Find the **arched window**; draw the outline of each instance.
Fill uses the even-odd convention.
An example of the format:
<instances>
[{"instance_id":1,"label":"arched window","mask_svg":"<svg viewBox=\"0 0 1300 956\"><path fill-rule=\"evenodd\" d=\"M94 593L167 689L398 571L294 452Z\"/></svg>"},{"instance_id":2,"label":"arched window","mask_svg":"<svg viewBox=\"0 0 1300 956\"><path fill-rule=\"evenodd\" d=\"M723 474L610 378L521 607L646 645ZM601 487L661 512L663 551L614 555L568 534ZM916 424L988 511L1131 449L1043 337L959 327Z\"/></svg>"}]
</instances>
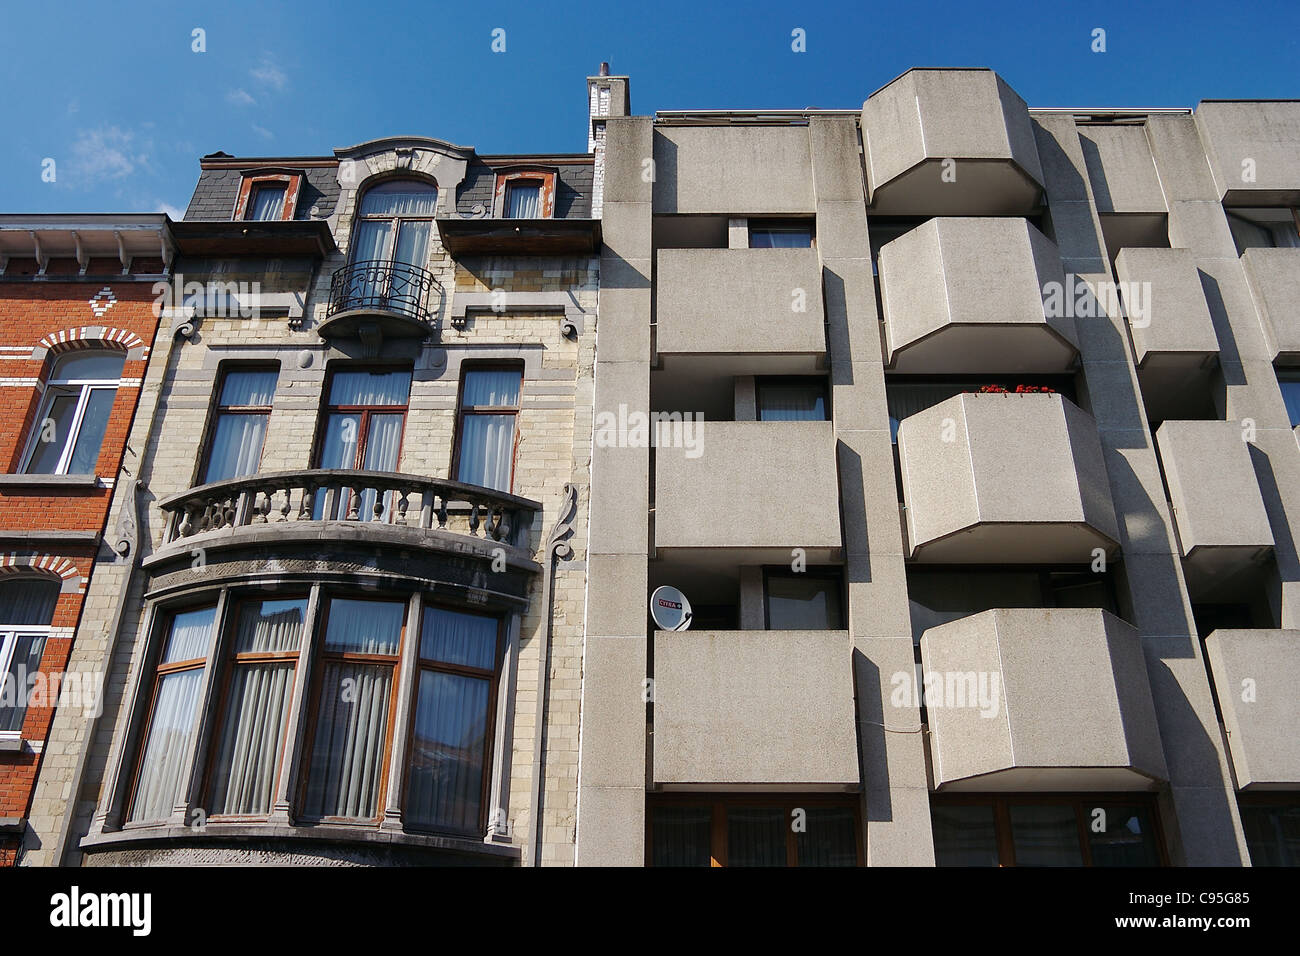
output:
<instances>
[{"instance_id":1,"label":"arched window","mask_svg":"<svg viewBox=\"0 0 1300 956\"><path fill-rule=\"evenodd\" d=\"M57 580L32 577L18 577L0 581L0 738L20 736L28 701L29 677L38 673L61 585Z\"/></svg>"},{"instance_id":2,"label":"arched window","mask_svg":"<svg viewBox=\"0 0 1300 956\"><path fill-rule=\"evenodd\" d=\"M55 362L39 414L34 420L22 471L31 474L94 474L125 362L125 352L95 349L66 353Z\"/></svg>"},{"instance_id":3,"label":"arched window","mask_svg":"<svg viewBox=\"0 0 1300 956\"><path fill-rule=\"evenodd\" d=\"M361 198L350 257L354 263L370 261L397 262L423 269L425 265L437 200L437 188L430 184L412 180L395 180L382 183L367 190Z\"/></svg>"}]
</instances>

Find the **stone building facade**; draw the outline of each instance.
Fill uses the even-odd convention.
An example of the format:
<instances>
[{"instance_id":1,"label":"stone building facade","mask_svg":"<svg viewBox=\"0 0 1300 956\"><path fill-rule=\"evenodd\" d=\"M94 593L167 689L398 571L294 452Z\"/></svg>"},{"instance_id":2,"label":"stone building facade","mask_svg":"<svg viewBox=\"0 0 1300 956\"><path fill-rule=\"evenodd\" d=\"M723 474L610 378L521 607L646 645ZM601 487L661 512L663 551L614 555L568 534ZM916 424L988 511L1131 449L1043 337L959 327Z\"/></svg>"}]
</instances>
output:
<instances>
[{"instance_id":1,"label":"stone building facade","mask_svg":"<svg viewBox=\"0 0 1300 956\"><path fill-rule=\"evenodd\" d=\"M0 215L0 488L0 780L0 867L24 861L24 849L42 811L32 796L42 764L74 750L76 730L53 730L56 709L73 716L72 728L99 709L103 672L85 673L85 681L64 679L75 630L82 616L93 566L115 554L113 537L104 533L111 495L120 473L131 475L139 460L127 443L157 325L152 288L169 270L174 250L166 217L159 215Z\"/></svg>"}]
</instances>

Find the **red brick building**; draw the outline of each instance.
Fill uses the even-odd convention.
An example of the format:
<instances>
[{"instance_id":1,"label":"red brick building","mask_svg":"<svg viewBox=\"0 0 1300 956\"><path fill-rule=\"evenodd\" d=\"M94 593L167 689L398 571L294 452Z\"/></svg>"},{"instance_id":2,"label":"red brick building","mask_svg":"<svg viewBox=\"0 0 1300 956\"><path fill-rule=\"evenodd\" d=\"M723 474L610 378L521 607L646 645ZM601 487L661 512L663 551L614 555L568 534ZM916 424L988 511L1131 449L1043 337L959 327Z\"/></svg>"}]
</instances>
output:
<instances>
[{"instance_id":1,"label":"red brick building","mask_svg":"<svg viewBox=\"0 0 1300 956\"><path fill-rule=\"evenodd\" d=\"M98 682L63 677L93 564L100 551L111 556L113 537L104 526L115 481L130 479L134 454L126 444L158 324L154 285L170 273L172 237L164 215L0 215L0 866L14 865L21 858L33 786L43 754L58 743L47 739L56 706L80 708L92 717L100 699Z\"/></svg>"}]
</instances>

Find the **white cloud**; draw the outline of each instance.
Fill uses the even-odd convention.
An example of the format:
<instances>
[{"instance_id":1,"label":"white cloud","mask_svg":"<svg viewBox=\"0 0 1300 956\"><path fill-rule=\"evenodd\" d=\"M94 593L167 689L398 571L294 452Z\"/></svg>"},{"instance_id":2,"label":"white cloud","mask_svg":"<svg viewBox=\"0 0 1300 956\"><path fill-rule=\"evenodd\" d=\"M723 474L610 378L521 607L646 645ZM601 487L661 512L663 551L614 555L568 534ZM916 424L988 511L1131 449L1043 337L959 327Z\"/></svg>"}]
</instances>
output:
<instances>
[{"instance_id":1,"label":"white cloud","mask_svg":"<svg viewBox=\"0 0 1300 956\"><path fill-rule=\"evenodd\" d=\"M157 207L154 211L167 214L173 220L180 220L184 218L184 210L163 201L159 200L156 205Z\"/></svg>"},{"instance_id":2,"label":"white cloud","mask_svg":"<svg viewBox=\"0 0 1300 956\"><path fill-rule=\"evenodd\" d=\"M258 66L250 70L250 75L257 83L278 91L283 91L287 85L288 77L274 62L270 54L264 54Z\"/></svg>"},{"instance_id":3,"label":"white cloud","mask_svg":"<svg viewBox=\"0 0 1300 956\"><path fill-rule=\"evenodd\" d=\"M268 129L257 124L252 124L252 130L265 139L270 140L274 138L274 134Z\"/></svg>"},{"instance_id":4,"label":"white cloud","mask_svg":"<svg viewBox=\"0 0 1300 956\"><path fill-rule=\"evenodd\" d=\"M71 185L88 188L105 181L120 180L131 175L138 168L149 169L150 142L138 142L134 132L114 126L110 126L81 132L72 146L69 181Z\"/></svg>"},{"instance_id":5,"label":"white cloud","mask_svg":"<svg viewBox=\"0 0 1300 956\"><path fill-rule=\"evenodd\" d=\"M256 101L252 96L243 89L240 88L229 91L226 98L231 103L238 106L243 106L254 105Z\"/></svg>"}]
</instances>

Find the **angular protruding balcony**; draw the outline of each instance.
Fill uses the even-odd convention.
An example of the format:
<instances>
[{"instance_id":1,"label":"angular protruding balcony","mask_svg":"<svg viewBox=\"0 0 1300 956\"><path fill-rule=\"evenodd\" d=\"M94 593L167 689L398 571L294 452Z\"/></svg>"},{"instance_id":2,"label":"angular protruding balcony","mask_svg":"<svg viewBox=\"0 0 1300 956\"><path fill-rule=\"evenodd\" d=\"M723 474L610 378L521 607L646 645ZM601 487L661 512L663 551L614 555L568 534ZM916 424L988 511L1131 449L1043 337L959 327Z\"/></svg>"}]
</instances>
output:
<instances>
[{"instance_id":1,"label":"angular protruding balcony","mask_svg":"<svg viewBox=\"0 0 1300 956\"><path fill-rule=\"evenodd\" d=\"M1025 215L1040 205L1043 176L1032 125L1026 104L997 74L987 69L912 69L871 95L862 108L862 125L871 209L878 215Z\"/></svg>"},{"instance_id":2,"label":"angular protruding balcony","mask_svg":"<svg viewBox=\"0 0 1300 956\"><path fill-rule=\"evenodd\" d=\"M1205 644L1227 734L1227 742L1239 790L1300 789L1300 715L1300 696L1295 692L1300 683L1300 630L1218 630L1209 635Z\"/></svg>"},{"instance_id":3,"label":"angular protruding balcony","mask_svg":"<svg viewBox=\"0 0 1300 956\"><path fill-rule=\"evenodd\" d=\"M662 441L656 450L654 532L656 548L706 555L728 548L732 565L739 559L746 564L789 564L792 548L804 548L809 564L838 560L842 546L835 436L830 422L808 421L725 422L707 421L695 425L694 441Z\"/></svg>"},{"instance_id":4,"label":"angular protruding balcony","mask_svg":"<svg viewBox=\"0 0 1300 956\"><path fill-rule=\"evenodd\" d=\"M321 337L359 337L364 341L382 338L424 338L433 333L431 294L437 283L432 273L407 263L389 260L369 260L349 264L335 272L332 278L328 309L318 328Z\"/></svg>"},{"instance_id":5,"label":"angular protruding balcony","mask_svg":"<svg viewBox=\"0 0 1300 956\"><path fill-rule=\"evenodd\" d=\"M346 470L319 469L262 474L206 484L165 499L159 505L167 520L161 547L145 561L146 565L165 564L194 551L255 550L276 560L302 549L324 545L342 551L343 545L385 549L399 555L420 551L435 551L488 560L499 557L520 568L533 565L526 545L534 514L542 509L539 502L463 483L405 474Z\"/></svg>"},{"instance_id":6,"label":"angular protruding balcony","mask_svg":"<svg viewBox=\"0 0 1300 956\"><path fill-rule=\"evenodd\" d=\"M847 631L693 631L654 634L654 780L664 786L763 786L845 790L859 783L851 640Z\"/></svg>"},{"instance_id":7,"label":"angular protruding balcony","mask_svg":"<svg viewBox=\"0 0 1300 956\"><path fill-rule=\"evenodd\" d=\"M1110 554L1117 546L1119 534L1099 437L1093 418L1057 394L962 394L902 420L897 434L911 556L919 561L947 563L1091 563L1096 548Z\"/></svg>"},{"instance_id":8,"label":"angular protruding balcony","mask_svg":"<svg viewBox=\"0 0 1300 956\"><path fill-rule=\"evenodd\" d=\"M1228 586L1235 575L1259 566L1270 554L1275 543L1247 442L1243 440L1241 425L1234 421L1165 421L1155 436L1170 496L1176 529L1189 587L1199 595L1212 588Z\"/></svg>"},{"instance_id":9,"label":"angular protruding balcony","mask_svg":"<svg viewBox=\"0 0 1300 956\"><path fill-rule=\"evenodd\" d=\"M1300 100L1280 101L1202 101L1196 108L1194 116L1221 201L1246 206L1300 206Z\"/></svg>"},{"instance_id":10,"label":"angular protruding balcony","mask_svg":"<svg viewBox=\"0 0 1300 956\"><path fill-rule=\"evenodd\" d=\"M826 355L825 322L820 264L814 248L782 248L774 249L662 249L657 254L657 353L665 359L665 368L679 368L692 361L706 364L711 371L721 374L808 374L823 366Z\"/></svg>"},{"instance_id":11,"label":"angular protruding balcony","mask_svg":"<svg viewBox=\"0 0 1300 956\"><path fill-rule=\"evenodd\" d=\"M1071 298L1056 245L1023 219L937 218L929 221L881 247L878 265L890 367L897 372L937 374L970 373L1054 373L1071 369L1078 357L1075 324L1067 305Z\"/></svg>"},{"instance_id":12,"label":"angular protruding balcony","mask_svg":"<svg viewBox=\"0 0 1300 956\"><path fill-rule=\"evenodd\" d=\"M1295 306L1300 300L1300 248L1249 248L1242 254L1241 259L1275 360L1279 358L1291 360L1300 357L1300 311Z\"/></svg>"},{"instance_id":13,"label":"angular protruding balcony","mask_svg":"<svg viewBox=\"0 0 1300 956\"><path fill-rule=\"evenodd\" d=\"M1019 791L1097 791L1150 789L1168 777L1139 634L1133 627L1106 611L1097 608L993 609L926 630L920 643L934 785L936 790Z\"/></svg>"},{"instance_id":14,"label":"angular protruding balcony","mask_svg":"<svg viewBox=\"0 0 1300 956\"><path fill-rule=\"evenodd\" d=\"M1190 373L1211 365L1217 359L1219 345L1192 250L1172 248L1125 248L1116 257L1115 268L1125 299L1124 304L1139 370Z\"/></svg>"}]
</instances>

